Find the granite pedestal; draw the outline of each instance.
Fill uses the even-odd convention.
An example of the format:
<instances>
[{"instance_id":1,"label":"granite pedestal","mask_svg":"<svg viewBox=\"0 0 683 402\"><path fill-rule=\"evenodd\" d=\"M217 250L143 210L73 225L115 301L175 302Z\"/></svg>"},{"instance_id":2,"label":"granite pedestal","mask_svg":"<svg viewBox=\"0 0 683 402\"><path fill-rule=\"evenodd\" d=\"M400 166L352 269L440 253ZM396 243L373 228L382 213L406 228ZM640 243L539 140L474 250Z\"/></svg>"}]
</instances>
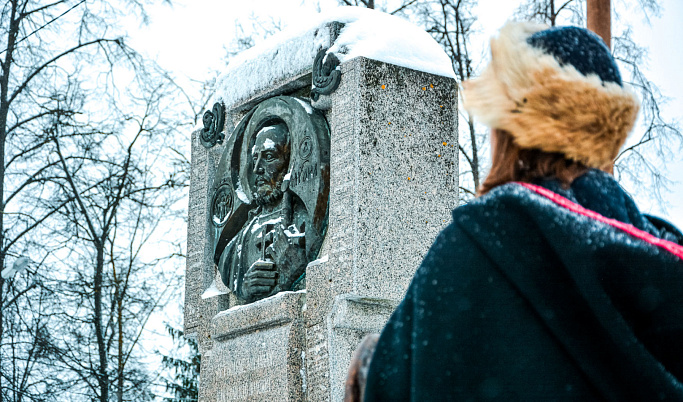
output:
<instances>
[{"instance_id":1,"label":"granite pedestal","mask_svg":"<svg viewBox=\"0 0 683 402\"><path fill-rule=\"evenodd\" d=\"M202 356L200 401L340 401L343 397L343 386L352 352L365 334L379 331L403 296L414 273L437 234L450 220L450 211L458 205L457 84L453 79L359 57L340 64L341 82L337 90L310 103L323 111L330 129L330 188L327 232L317 259L306 267L306 291L286 292L243 306L222 284L213 259L216 230L211 224L208 210L218 161L225 145L220 144L208 149L199 142L199 130L193 134L186 288L185 333L198 339ZM249 92L226 107L226 138L242 116L262 100L275 95L286 94L305 98L310 95L310 69L282 77L274 85Z\"/></svg>"}]
</instances>

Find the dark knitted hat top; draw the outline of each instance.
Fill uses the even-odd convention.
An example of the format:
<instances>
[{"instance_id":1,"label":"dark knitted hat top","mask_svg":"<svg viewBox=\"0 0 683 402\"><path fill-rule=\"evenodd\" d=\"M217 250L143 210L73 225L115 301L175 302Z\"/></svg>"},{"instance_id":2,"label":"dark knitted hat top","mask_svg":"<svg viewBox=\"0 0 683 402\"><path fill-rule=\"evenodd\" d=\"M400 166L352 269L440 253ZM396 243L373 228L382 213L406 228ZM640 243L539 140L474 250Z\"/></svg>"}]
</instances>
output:
<instances>
[{"instance_id":1,"label":"dark knitted hat top","mask_svg":"<svg viewBox=\"0 0 683 402\"><path fill-rule=\"evenodd\" d=\"M556 27L534 33L527 39L527 43L553 56L563 65L571 65L583 75L597 74L603 82L612 82L622 86L622 80L617 66L609 49L600 37L586 29L575 27Z\"/></svg>"}]
</instances>

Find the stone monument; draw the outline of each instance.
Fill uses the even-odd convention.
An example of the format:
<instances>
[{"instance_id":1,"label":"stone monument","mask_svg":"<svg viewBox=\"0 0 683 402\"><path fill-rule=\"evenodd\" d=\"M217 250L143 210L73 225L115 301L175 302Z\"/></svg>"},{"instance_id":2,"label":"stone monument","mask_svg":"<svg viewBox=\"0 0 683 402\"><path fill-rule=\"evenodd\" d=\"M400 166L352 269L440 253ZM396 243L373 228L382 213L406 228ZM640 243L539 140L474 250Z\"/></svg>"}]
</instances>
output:
<instances>
[{"instance_id":1,"label":"stone monument","mask_svg":"<svg viewBox=\"0 0 683 402\"><path fill-rule=\"evenodd\" d=\"M371 10L346 8L311 24L309 28L246 52L230 64L217 84L214 107L204 115L203 127L193 132L186 285L185 334L198 339L202 358L200 381L200 401L342 401L344 381L352 352L366 333L379 332L406 290L412 276L437 234L448 222L458 202L457 125L457 87L448 58L427 33L403 20ZM368 47L366 37L375 41Z\"/></svg>"}]
</instances>

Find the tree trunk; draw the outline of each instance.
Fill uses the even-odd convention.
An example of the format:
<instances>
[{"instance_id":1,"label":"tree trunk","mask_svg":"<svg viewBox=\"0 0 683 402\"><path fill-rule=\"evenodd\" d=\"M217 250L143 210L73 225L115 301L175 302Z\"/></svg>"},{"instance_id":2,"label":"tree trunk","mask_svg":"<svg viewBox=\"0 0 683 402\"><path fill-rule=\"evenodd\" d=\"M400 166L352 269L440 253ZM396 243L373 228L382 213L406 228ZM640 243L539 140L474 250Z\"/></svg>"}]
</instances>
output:
<instances>
[{"instance_id":1,"label":"tree trunk","mask_svg":"<svg viewBox=\"0 0 683 402\"><path fill-rule=\"evenodd\" d=\"M117 402L123 402L124 377L123 346L123 319L122 312L123 308L122 303L122 299L120 291L120 283L117 279L115 294L115 297L117 305L118 337L118 367L117 382L118 386L117 393Z\"/></svg>"},{"instance_id":2,"label":"tree trunk","mask_svg":"<svg viewBox=\"0 0 683 402\"><path fill-rule=\"evenodd\" d=\"M476 133L474 125L473 118L470 116L468 123L469 129L472 145L472 167L471 165L475 192L479 189L480 185L478 149L476 141Z\"/></svg>"},{"instance_id":3,"label":"tree trunk","mask_svg":"<svg viewBox=\"0 0 683 402\"><path fill-rule=\"evenodd\" d=\"M103 312L102 301L102 288L103 280L104 258L105 236L102 236L96 246L97 250L96 270L94 277L94 323L100 362L97 376L100 389L100 402L108 402L108 398L109 382L107 372L107 352L102 325Z\"/></svg>"},{"instance_id":4,"label":"tree trunk","mask_svg":"<svg viewBox=\"0 0 683 402\"><path fill-rule=\"evenodd\" d=\"M595 33L603 39L608 48L611 48L611 9L610 0L587 0L587 28Z\"/></svg>"},{"instance_id":5,"label":"tree trunk","mask_svg":"<svg viewBox=\"0 0 683 402\"><path fill-rule=\"evenodd\" d=\"M9 98L8 100L10 69L13 61L14 49L19 28L19 22L16 18L16 14L18 5L17 1L12 1L12 5L7 44L7 49L5 53L5 58L2 63L2 74L0 77L0 271L5 270L5 258L6 252L5 248L4 227L4 186L5 164L5 143L7 131L7 120L9 109ZM4 322L4 309L2 308L4 301L4 288L5 280L0 276L0 345L2 345ZM2 381L2 376L0 376L0 402L3 402ZM2 353L0 353L0 367L2 367Z\"/></svg>"}]
</instances>

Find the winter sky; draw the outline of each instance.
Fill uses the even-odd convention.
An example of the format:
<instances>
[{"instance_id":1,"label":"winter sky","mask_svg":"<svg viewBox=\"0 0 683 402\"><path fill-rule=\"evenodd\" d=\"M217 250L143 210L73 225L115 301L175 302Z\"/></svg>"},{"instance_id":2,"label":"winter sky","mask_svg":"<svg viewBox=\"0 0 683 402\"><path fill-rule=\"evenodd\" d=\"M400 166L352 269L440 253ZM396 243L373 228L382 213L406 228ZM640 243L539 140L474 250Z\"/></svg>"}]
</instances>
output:
<instances>
[{"instance_id":1,"label":"winter sky","mask_svg":"<svg viewBox=\"0 0 683 402\"><path fill-rule=\"evenodd\" d=\"M247 2L236 0L174 0L172 6L160 5L148 9L150 17L150 24L138 28L136 24L131 25L129 32L131 44L140 51L156 59L161 66L171 71L188 90L193 86L199 87L201 82L214 78L216 72L225 68L225 48L229 46L235 36L235 21L247 22L253 14L267 21L272 19L281 23L283 28L300 24L319 10L327 11L336 6L336 0L254 0ZM638 43L649 48L649 63L646 67L648 77L655 82L669 100L663 109L666 116L683 122L683 80L679 76L683 62L683 48L679 44L683 36L683 0L660 0L662 7L661 16L650 16L649 23L643 17L629 17L636 14L623 13L625 18L630 18ZM673 150L676 159L668 165L668 176L674 181L664 195L666 204L663 209L646 193L633 188L626 188L632 194L643 211L667 217L679 228L683 228L683 158L679 156L683 150ZM509 19L521 0L479 0L478 17L479 40L484 47L488 39Z\"/></svg>"}]
</instances>

